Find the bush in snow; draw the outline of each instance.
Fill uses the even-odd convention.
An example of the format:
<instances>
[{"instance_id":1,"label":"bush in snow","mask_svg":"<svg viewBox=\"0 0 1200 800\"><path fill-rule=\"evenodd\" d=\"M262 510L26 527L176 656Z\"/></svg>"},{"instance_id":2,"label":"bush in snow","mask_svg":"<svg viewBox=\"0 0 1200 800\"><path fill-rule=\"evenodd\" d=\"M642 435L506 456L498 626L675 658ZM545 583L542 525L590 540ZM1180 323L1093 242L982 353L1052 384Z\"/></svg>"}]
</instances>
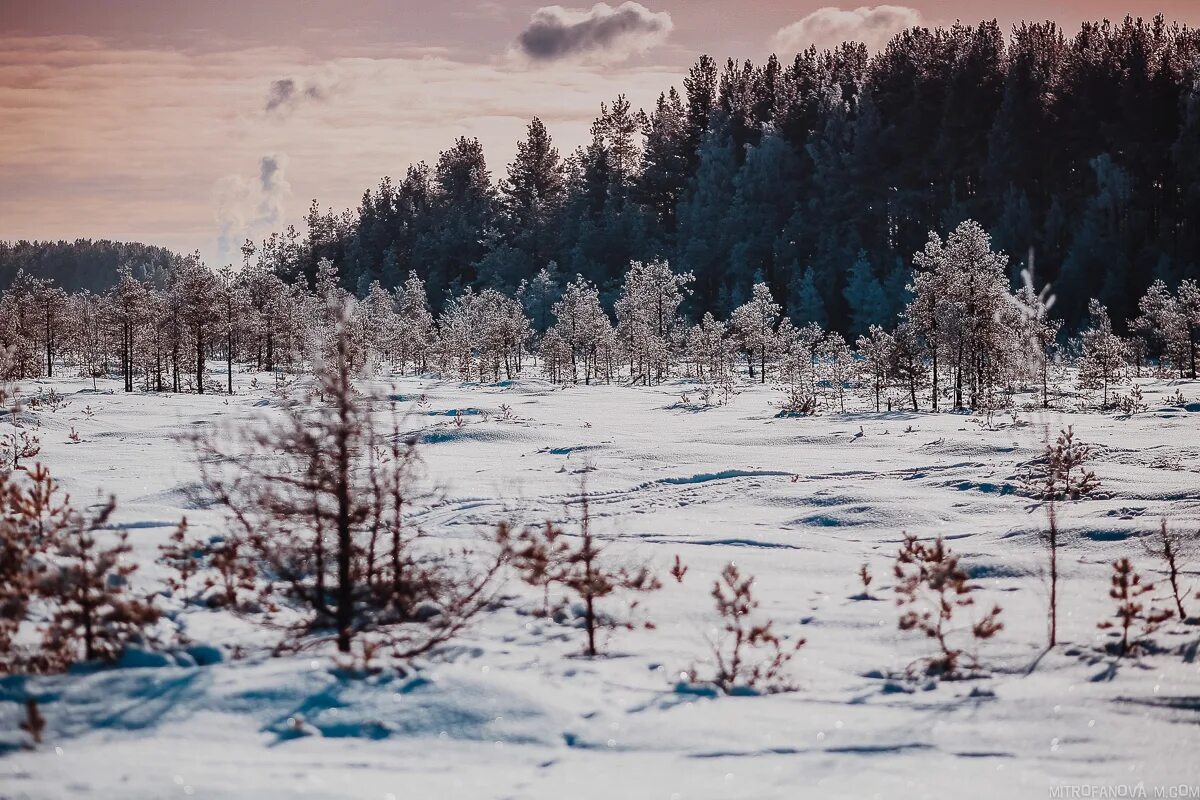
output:
<instances>
[{"instance_id":1,"label":"bush in snow","mask_svg":"<svg viewBox=\"0 0 1200 800\"><path fill-rule=\"evenodd\" d=\"M115 507L115 501L111 500L91 518L73 513L70 525L58 535L52 564L42 579L39 592L55 607L52 618L45 632L44 655L48 667L63 667L80 660L117 661L128 644L141 638L143 631L159 619L159 613L148 599L135 596L129 589L128 579L139 567L128 558L132 550L126 533L122 532L108 546L102 542L97 532L106 525Z\"/></svg>"},{"instance_id":2,"label":"bush in snow","mask_svg":"<svg viewBox=\"0 0 1200 800\"><path fill-rule=\"evenodd\" d=\"M503 556L479 557L471 552L451 554L420 547L419 532L406 518L410 506L424 498L417 442L402 433L393 408L391 425L383 430L374 422L370 400L360 396L353 384L357 351L347 313L338 312L324 358L316 359L311 403L292 402L280 422L252 425L230 436L203 435L196 438L203 483L238 531L218 571L236 585L247 559L270 584L267 600L291 604L301 617L285 647L301 647L324 640L317 632L330 630L340 652L349 654L354 637L367 635L396 658L409 658L430 650L458 634L488 603ZM481 560L483 565L474 572L456 565Z\"/></svg>"},{"instance_id":3,"label":"bush in snow","mask_svg":"<svg viewBox=\"0 0 1200 800\"><path fill-rule=\"evenodd\" d=\"M805 643L804 639L786 643L773 631L773 620L757 619L755 613L760 604L753 594L753 576L744 576L733 562L727 564L714 584L711 594L721 621L715 636L709 642L715 670L712 681L722 692L729 693L742 689L754 692L771 692L786 691L792 688L784 674L787 664Z\"/></svg>"},{"instance_id":4,"label":"bush in snow","mask_svg":"<svg viewBox=\"0 0 1200 800\"><path fill-rule=\"evenodd\" d=\"M977 670L980 662L975 654L967 651L968 647L991 638L1004 627L998 619L1002 609L997 605L980 618L968 622L966 626L956 625L956 614L975 605L973 593L978 588L970 582L967 572L961 567L959 556L948 549L940 537L931 545L921 542L913 535L906 534L895 563L897 605L905 609L899 620L900 630L919 632L936 644L938 653L917 662L924 665L926 673L947 678L961 677L963 666Z\"/></svg>"},{"instance_id":5,"label":"bush in snow","mask_svg":"<svg viewBox=\"0 0 1200 800\"><path fill-rule=\"evenodd\" d=\"M1054 443L1046 442L1042 458L1033 463L1022 479L1026 491L1036 499L1044 501L1077 500L1096 491L1101 485L1093 471L1087 468L1087 463L1092 460L1093 452L1089 446L1075 439L1072 426L1068 427L1060 432Z\"/></svg>"},{"instance_id":6,"label":"bush in snow","mask_svg":"<svg viewBox=\"0 0 1200 800\"><path fill-rule=\"evenodd\" d=\"M1191 591L1182 587L1182 575L1187 569L1187 560L1194 554L1200 538L1200 532L1186 533L1168 528L1168 520L1164 517L1161 521L1159 533L1142 540L1147 551L1153 556L1162 560L1171 589L1171 593L1180 621L1186 621L1188 617L1183 600Z\"/></svg>"},{"instance_id":7,"label":"bush in snow","mask_svg":"<svg viewBox=\"0 0 1200 800\"><path fill-rule=\"evenodd\" d=\"M1157 609L1141 598L1154 590L1154 585L1143 581L1127 557L1113 561L1109 595L1116 603L1115 615L1116 621L1106 620L1097 625L1101 630L1118 628L1120 637L1115 646L1117 656L1123 657L1141 652L1149 645L1149 637L1174 614L1168 609Z\"/></svg>"},{"instance_id":8,"label":"bush in snow","mask_svg":"<svg viewBox=\"0 0 1200 800\"><path fill-rule=\"evenodd\" d=\"M607 557L592 531L587 495L585 490L581 495L581 515L579 536L569 537L563 530L548 522L540 527L527 529L511 538L501 529L502 542L514 567L525 582L542 590L544 594L544 613L554 613L548 599L553 586L560 586L570 600L579 603L579 614L587 634L586 654L595 657L599 651L598 634L602 629L631 628L632 624L601 613L597 604L617 593L644 593L658 590L662 585L645 564L632 567L615 564ZM635 599L630 606L631 612L638 605Z\"/></svg>"}]
</instances>

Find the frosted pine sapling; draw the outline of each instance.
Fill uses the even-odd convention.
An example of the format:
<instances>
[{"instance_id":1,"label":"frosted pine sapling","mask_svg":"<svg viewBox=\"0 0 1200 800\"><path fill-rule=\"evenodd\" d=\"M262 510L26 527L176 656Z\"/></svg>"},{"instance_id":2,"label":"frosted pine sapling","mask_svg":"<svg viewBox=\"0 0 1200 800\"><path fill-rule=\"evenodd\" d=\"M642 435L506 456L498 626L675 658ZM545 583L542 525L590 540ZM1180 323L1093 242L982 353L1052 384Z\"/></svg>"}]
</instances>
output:
<instances>
[{"instance_id":1,"label":"frosted pine sapling","mask_svg":"<svg viewBox=\"0 0 1200 800\"><path fill-rule=\"evenodd\" d=\"M978 643L990 639L1004 627L999 618L1002 609L997 604L983 616L964 627L955 625L956 612L976 604L971 594L978 588L970 583L968 574L960 565L960 557L947 548L940 537L931 545L920 542L914 535L905 534L904 543L898 553L894 569L898 607L906 607L899 620L899 629L918 631L936 643L939 654L921 660L928 674L949 678L959 678L964 661L972 670L979 667L977 655L966 652L969 642Z\"/></svg>"},{"instance_id":2,"label":"frosted pine sapling","mask_svg":"<svg viewBox=\"0 0 1200 800\"><path fill-rule=\"evenodd\" d=\"M1116 601L1115 617L1118 621L1106 620L1097 625L1102 630L1120 628L1120 639L1117 645L1117 656L1122 657L1138 654L1148 646L1148 637L1173 615L1169 609L1155 609L1140 598L1155 589L1153 583L1144 583L1128 558L1114 560L1109 596Z\"/></svg>"},{"instance_id":3,"label":"frosted pine sapling","mask_svg":"<svg viewBox=\"0 0 1200 800\"><path fill-rule=\"evenodd\" d=\"M753 594L753 576L744 576L732 561L722 571L711 592L721 623L718 633L710 642L715 669L713 683L725 693L730 693L741 687L754 691L776 692L790 690L792 686L784 679L784 670L796 652L807 642L803 639L785 643L773 630L773 620L760 621L753 617L760 604Z\"/></svg>"}]
</instances>

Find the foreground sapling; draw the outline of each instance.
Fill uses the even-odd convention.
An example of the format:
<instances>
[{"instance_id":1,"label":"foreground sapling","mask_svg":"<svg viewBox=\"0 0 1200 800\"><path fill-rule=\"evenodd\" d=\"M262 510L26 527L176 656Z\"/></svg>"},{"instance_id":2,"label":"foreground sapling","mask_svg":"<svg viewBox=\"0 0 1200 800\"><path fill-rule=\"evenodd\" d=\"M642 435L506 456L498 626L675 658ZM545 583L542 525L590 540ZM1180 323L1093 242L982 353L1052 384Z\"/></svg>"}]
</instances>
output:
<instances>
[{"instance_id":1,"label":"foreground sapling","mask_svg":"<svg viewBox=\"0 0 1200 800\"><path fill-rule=\"evenodd\" d=\"M760 604L753 594L753 576L743 576L737 565L731 562L722 571L711 591L721 623L720 629L710 643L715 670L712 682L726 694L743 688L752 692L775 692L791 690L792 686L785 680L784 669L796 653L806 642L805 638L786 643L773 631L773 620L758 620L753 617Z\"/></svg>"},{"instance_id":2,"label":"foreground sapling","mask_svg":"<svg viewBox=\"0 0 1200 800\"><path fill-rule=\"evenodd\" d=\"M960 558L948 548L940 537L931 545L920 542L915 536L905 534L904 542L898 554L894 568L898 606L906 607L899 620L899 629L918 631L934 641L939 649L937 654L920 660L927 674L950 678L963 677L962 668L978 669L979 661L976 654L966 652L969 645L990 639L1004 627L998 618L1002 610L997 604L984 616L963 626L956 626L956 613L975 604L972 594L978 587L970 583L968 573L960 566Z\"/></svg>"},{"instance_id":3,"label":"foreground sapling","mask_svg":"<svg viewBox=\"0 0 1200 800\"><path fill-rule=\"evenodd\" d=\"M1162 560L1166 568L1167 575L1179 620L1185 621L1189 619L1184 603L1184 597L1191 591L1183 587L1181 575L1186 566L1186 561L1193 552L1200 534L1186 535L1177 530L1169 529L1167 519L1162 517L1159 533L1143 541L1146 550L1152 555Z\"/></svg>"},{"instance_id":4,"label":"foreground sapling","mask_svg":"<svg viewBox=\"0 0 1200 800\"><path fill-rule=\"evenodd\" d=\"M661 584L645 564L630 567L613 564L605 555L592 530L587 493L585 489L581 494L580 532L578 537L568 537L560 528L548 522L539 528L528 529L515 538L507 547L511 562L526 583L544 589L545 611L549 612L549 590L552 585L559 585L582 605L581 616L587 635L586 655L593 657L599 653L597 634L601 629L632 628L629 622L618 622L601 614L597 606L600 601L619 592L644 593L660 590ZM631 610L638 605L635 599L630 605Z\"/></svg>"},{"instance_id":5,"label":"foreground sapling","mask_svg":"<svg viewBox=\"0 0 1200 800\"><path fill-rule=\"evenodd\" d=\"M1136 655L1149 647L1149 637L1165 622L1174 615L1169 609L1157 609L1141 598L1154 590L1154 585L1143 581L1128 558L1114 560L1109 596L1116 601L1115 617L1117 621L1105 620L1098 624L1099 629L1106 630L1116 628L1120 630L1120 640L1115 644L1118 657Z\"/></svg>"}]
</instances>

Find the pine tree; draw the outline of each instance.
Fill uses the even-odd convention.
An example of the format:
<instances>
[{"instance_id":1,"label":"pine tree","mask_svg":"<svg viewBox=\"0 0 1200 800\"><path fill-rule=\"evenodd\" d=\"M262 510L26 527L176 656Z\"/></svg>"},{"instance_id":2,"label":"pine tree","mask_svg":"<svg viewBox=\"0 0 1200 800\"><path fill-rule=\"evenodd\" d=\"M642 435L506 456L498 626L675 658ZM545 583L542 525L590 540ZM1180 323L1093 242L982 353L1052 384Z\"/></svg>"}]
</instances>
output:
<instances>
[{"instance_id":1,"label":"pine tree","mask_svg":"<svg viewBox=\"0 0 1200 800\"><path fill-rule=\"evenodd\" d=\"M1126 344L1113 333L1112 325L1106 308L1093 298L1089 303L1089 327L1081 333L1081 354L1079 366L1078 381L1081 387L1090 390L1102 390L1102 409L1109 406L1109 390L1112 385L1120 382L1123 378L1128 351Z\"/></svg>"},{"instance_id":2,"label":"pine tree","mask_svg":"<svg viewBox=\"0 0 1200 800\"><path fill-rule=\"evenodd\" d=\"M731 324L742 351L746 356L752 381L756 362L759 367L760 383L766 384L768 359L778 347L776 328L781 312L781 306L774 301L769 288L765 282L756 282L753 287L751 300L734 310L731 320Z\"/></svg>"}]
</instances>

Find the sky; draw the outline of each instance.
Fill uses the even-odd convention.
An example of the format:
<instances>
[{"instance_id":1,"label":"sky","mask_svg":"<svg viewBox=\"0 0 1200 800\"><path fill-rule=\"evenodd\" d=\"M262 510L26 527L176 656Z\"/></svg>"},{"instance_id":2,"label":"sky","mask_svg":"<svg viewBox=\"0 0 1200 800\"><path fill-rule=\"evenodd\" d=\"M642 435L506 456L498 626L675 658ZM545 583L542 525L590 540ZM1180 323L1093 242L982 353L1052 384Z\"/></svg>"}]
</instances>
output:
<instances>
[{"instance_id":1,"label":"sky","mask_svg":"<svg viewBox=\"0 0 1200 800\"><path fill-rule=\"evenodd\" d=\"M241 242L300 221L313 198L336 210L353 206L384 174L401 178L409 162L432 161L460 134L480 138L494 176L502 176L529 119L541 116L564 154L583 142L600 103L624 92L636 106L649 107L702 53L760 61L773 51L785 59L812 43L824 47L852 37L877 48L902 27L997 18L1005 29L1021 19L1054 19L1071 30L1083 20L1157 14L1200 26L1200 0L911 0L873 6L824 0L653 0L558 6L520 0L358 0L0 0L0 239L99 238L142 241L200 255L214 266L236 260Z\"/></svg>"}]
</instances>

